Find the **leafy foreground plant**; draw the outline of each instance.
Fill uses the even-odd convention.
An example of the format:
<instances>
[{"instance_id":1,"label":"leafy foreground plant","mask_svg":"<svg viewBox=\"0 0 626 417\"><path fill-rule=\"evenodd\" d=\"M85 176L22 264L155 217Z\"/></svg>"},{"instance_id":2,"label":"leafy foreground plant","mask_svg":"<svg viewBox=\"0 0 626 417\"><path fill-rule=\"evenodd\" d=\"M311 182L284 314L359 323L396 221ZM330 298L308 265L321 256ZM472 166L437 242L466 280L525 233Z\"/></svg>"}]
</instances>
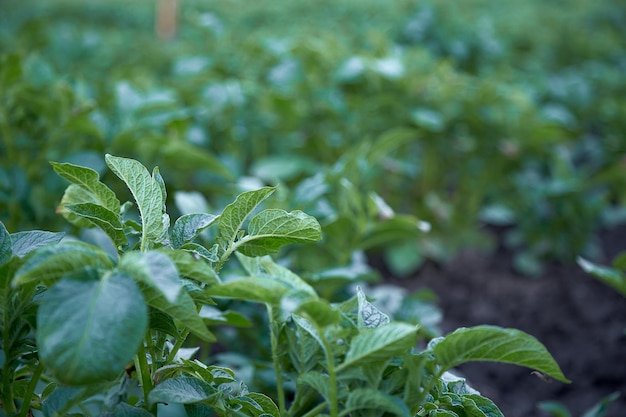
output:
<instances>
[{"instance_id":1,"label":"leafy foreground plant","mask_svg":"<svg viewBox=\"0 0 626 417\"><path fill-rule=\"evenodd\" d=\"M287 243L321 240L320 226L315 219L299 211L288 212L278 209L257 210L258 205L274 191L272 186L241 194L218 215L199 213L180 216L172 227L165 209L166 193L164 182L156 167L151 175L138 161L106 155L107 166L125 182L133 196L141 219L135 222L129 203L122 204L92 169L64 163L52 163L55 172L71 182L64 195L59 210L73 225L100 228L114 244L114 253L84 242L66 239L59 233L32 231L9 234L0 222L0 285L2 352L2 404L4 416L28 416L38 409L45 417L65 414L143 416L156 415L160 404L182 404L188 416L460 416L500 416L498 408L458 378L451 377L448 370L467 361L496 361L522 365L567 382L560 369L541 343L521 331L488 326L460 329L446 336L432 340L424 350L416 349L417 326L391 320L368 301L362 290L345 302L333 305L319 296L308 283L267 256ZM192 359L197 349L182 348L190 334L209 344L217 341L210 327L218 324L241 325L247 321L237 313L220 310L213 299L222 297L265 304L269 315L272 359L276 378L275 393L251 393L232 370L217 363L208 364ZM222 280L218 273L234 253L245 272L238 277ZM200 233L211 226L216 226L214 244L209 249L194 242Z\"/></svg>"}]
</instances>

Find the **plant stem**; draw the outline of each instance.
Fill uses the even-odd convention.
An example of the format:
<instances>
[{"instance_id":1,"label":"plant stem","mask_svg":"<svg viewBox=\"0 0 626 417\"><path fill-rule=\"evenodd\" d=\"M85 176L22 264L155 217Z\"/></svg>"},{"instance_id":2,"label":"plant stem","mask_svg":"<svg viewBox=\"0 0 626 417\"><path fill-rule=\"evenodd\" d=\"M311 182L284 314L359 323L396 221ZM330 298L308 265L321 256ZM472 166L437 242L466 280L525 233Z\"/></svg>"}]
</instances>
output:
<instances>
[{"instance_id":1,"label":"plant stem","mask_svg":"<svg viewBox=\"0 0 626 417\"><path fill-rule=\"evenodd\" d=\"M10 366L12 359L9 355L11 354L11 343L9 335L10 335L10 317L7 311L5 311L3 316L4 320L3 347L6 356L2 374L3 378L3 399L2 397L3 406L7 415L9 415L16 412L16 409L12 393L12 381L13 371Z\"/></svg>"},{"instance_id":2,"label":"plant stem","mask_svg":"<svg viewBox=\"0 0 626 417\"><path fill-rule=\"evenodd\" d=\"M327 406L327 404L325 403L321 403L302 416L303 417L312 417L316 416L324 410Z\"/></svg>"},{"instance_id":3,"label":"plant stem","mask_svg":"<svg viewBox=\"0 0 626 417\"><path fill-rule=\"evenodd\" d=\"M337 399L338 395L337 384L337 379L335 365L331 347L325 337L323 330L317 329L324 347L328 371L329 379L329 399L330 417L338 417L338 403Z\"/></svg>"},{"instance_id":4,"label":"plant stem","mask_svg":"<svg viewBox=\"0 0 626 417\"><path fill-rule=\"evenodd\" d=\"M144 408L149 411L151 411L148 402L148 398L149 394L153 387L152 380L146 354L145 348L143 342L140 346L135 359L137 371L140 377L142 384L142 389L144 396Z\"/></svg>"},{"instance_id":5,"label":"plant stem","mask_svg":"<svg viewBox=\"0 0 626 417\"><path fill-rule=\"evenodd\" d=\"M154 345L152 339L151 331L149 329L146 333L145 341L146 343L146 350L150 355L151 357L150 372L152 376L156 370L155 363L155 350Z\"/></svg>"},{"instance_id":6,"label":"plant stem","mask_svg":"<svg viewBox=\"0 0 626 417\"><path fill-rule=\"evenodd\" d=\"M189 329L185 329L178 339L170 352L167 357L166 362L168 364L172 362L176 356L177 353L182 346L186 339L190 333Z\"/></svg>"},{"instance_id":7,"label":"plant stem","mask_svg":"<svg viewBox=\"0 0 626 417\"><path fill-rule=\"evenodd\" d=\"M33 397L37 384L42 373L44 369L43 363L39 362L33 374L28 386L19 412L18 417L26 417L30 409L32 397Z\"/></svg>"},{"instance_id":8,"label":"plant stem","mask_svg":"<svg viewBox=\"0 0 626 417\"><path fill-rule=\"evenodd\" d=\"M279 404L280 416L286 416L286 403L282 375L278 358L278 334L277 330L278 324L271 305L268 304L267 307L270 320L270 333L272 357L276 378L277 390L277 395Z\"/></svg>"}]
</instances>

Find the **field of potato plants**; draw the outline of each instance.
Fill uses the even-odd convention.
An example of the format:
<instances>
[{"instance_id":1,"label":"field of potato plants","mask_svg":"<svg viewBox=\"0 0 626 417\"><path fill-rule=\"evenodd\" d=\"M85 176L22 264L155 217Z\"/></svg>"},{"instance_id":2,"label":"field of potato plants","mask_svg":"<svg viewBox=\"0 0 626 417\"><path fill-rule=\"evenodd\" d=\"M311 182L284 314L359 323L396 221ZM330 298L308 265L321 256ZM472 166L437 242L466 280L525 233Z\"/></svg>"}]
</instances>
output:
<instances>
[{"instance_id":1,"label":"field of potato plants","mask_svg":"<svg viewBox=\"0 0 626 417\"><path fill-rule=\"evenodd\" d=\"M621 417L626 409L626 251L626 159L626 4L610 0L497 1L493 0L126 0L4 0L0 2L0 417L152 417Z\"/></svg>"}]
</instances>

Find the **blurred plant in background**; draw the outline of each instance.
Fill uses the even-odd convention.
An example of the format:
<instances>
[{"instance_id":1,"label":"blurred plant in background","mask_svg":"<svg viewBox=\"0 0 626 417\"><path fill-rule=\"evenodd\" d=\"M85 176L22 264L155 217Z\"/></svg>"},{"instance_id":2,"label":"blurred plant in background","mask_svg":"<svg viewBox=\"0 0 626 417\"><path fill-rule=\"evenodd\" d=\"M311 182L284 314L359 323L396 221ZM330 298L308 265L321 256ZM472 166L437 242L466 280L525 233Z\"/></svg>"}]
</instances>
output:
<instances>
[{"instance_id":1,"label":"blurred plant in background","mask_svg":"<svg viewBox=\"0 0 626 417\"><path fill-rule=\"evenodd\" d=\"M601 255L593 237L599 228L623 222L625 92L626 51L623 44L626 10L610 1L525 2L513 8L486 0L423 2L398 1L382 4L370 1L241 2L180 2L177 36L166 42L154 38L155 2L19 2L12 0L0 4L0 43L1 213L9 229L16 230L44 224L54 231L64 227L51 213L63 184L40 168L45 160L79 161L105 174L97 155L107 152L134 157L169 171L172 190L184 193L192 189L212 199L205 204L217 208L251 186L281 183L281 196L290 207L312 210L324 227L326 244L306 257L293 255L291 262L317 264L317 271L354 266L363 252L384 248L384 257L395 274L408 275L428 259L444 262L466 247L494 248L493 227L504 227L503 242L516 253L516 267L525 274L540 275L544 260L557 259L571 263L579 253L596 260ZM431 225L430 234L420 233L421 221Z\"/></svg>"}]
</instances>

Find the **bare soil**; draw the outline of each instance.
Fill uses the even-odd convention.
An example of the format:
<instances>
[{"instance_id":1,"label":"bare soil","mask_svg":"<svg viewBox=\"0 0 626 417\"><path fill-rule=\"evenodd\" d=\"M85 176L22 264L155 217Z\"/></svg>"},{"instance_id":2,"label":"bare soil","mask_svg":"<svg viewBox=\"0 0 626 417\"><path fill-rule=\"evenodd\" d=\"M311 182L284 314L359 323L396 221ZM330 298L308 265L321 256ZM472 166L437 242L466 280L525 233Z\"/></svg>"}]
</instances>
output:
<instances>
[{"instance_id":1,"label":"bare soil","mask_svg":"<svg viewBox=\"0 0 626 417\"><path fill-rule=\"evenodd\" d=\"M441 328L445 334L459 327L489 324L520 329L536 337L547 347L572 383L567 385L556 381L548 383L534 375L527 368L491 363L476 363L464 365L458 369L468 380L470 384L498 405L506 417L542 417L551 415L537 409L537 403L546 400L562 402L577 417L606 396L617 391L622 395L610 405L606 417L626 417L626 298L584 272L578 266L554 263L548 266L545 274L538 278L531 278L514 273L511 254L501 248L490 256L467 250L446 266L427 264L414 277L401 279L390 277L387 281L412 289L429 288L437 293L444 318ZM626 227L603 233L602 238L608 261L620 251L626 249Z\"/></svg>"}]
</instances>

